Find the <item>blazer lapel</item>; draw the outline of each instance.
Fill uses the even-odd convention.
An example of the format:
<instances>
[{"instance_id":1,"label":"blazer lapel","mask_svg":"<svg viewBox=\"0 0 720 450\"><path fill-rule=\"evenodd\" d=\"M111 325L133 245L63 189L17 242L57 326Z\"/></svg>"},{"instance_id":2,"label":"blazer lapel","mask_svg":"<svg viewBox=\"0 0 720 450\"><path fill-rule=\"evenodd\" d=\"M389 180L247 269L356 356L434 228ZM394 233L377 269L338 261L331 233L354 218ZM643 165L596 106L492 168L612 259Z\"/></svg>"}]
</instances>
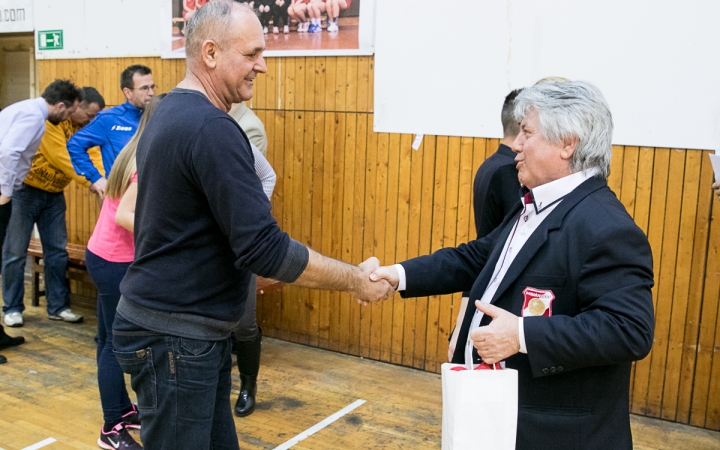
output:
<instances>
[{"instance_id":1,"label":"blazer lapel","mask_svg":"<svg viewBox=\"0 0 720 450\"><path fill-rule=\"evenodd\" d=\"M566 215L581 201L591 193L607 185L605 180L593 177L584 182L569 194L565 196L560 203L539 226L533 233L517 255L508 269L491 301L491 304L496 302L500 297L517 279L523 272L536 253L540 250L547 240L549 233L559 228Z\"/></svg>"}]
</instances>

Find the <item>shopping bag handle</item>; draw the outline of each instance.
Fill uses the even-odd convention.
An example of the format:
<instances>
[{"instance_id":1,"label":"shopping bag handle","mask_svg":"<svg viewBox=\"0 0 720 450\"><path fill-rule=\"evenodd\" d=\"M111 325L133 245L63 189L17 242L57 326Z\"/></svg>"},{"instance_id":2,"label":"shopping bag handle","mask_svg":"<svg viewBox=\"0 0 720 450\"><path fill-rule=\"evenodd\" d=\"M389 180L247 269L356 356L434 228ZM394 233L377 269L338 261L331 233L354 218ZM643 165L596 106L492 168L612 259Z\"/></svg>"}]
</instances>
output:
<instances>
[{"instance_id":1,"label":"shopping bag handle","mask_svg":"<svg viewBox=\"0 0 720 450\"><path fill-rule=\"evenodd\" d=\"M495 365L490 365L484 362L482 362L482 363L476 366L473 370L502 370L502 367L500 362L493 364ZM459 371L468 370L466 367L462 366L456 366L452 368L449 370L455 371Z\"/></svg>"}]
</instances>

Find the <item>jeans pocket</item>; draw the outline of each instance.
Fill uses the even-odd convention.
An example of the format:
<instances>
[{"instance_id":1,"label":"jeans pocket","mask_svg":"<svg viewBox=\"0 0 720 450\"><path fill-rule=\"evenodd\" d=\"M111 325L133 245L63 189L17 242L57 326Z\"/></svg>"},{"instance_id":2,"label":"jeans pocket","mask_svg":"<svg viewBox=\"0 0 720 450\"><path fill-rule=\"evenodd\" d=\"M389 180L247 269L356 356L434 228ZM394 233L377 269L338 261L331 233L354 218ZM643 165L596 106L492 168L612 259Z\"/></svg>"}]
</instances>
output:
<instances>
[{"instance_id":1,"label":"jeans pocket","mask_svg":"<svg viewBox=\"0 0 720 450\"><path fill-rule=\"evenodd\" d=\"M155 367L154 367L151 348L146 348L131 352L124 352L114 351L115 356L123 371L131 376L132 389L136 392L138 403L138 409L141 411L155 411L157 408L157 383Z\"/></svg>"}]
</instances>

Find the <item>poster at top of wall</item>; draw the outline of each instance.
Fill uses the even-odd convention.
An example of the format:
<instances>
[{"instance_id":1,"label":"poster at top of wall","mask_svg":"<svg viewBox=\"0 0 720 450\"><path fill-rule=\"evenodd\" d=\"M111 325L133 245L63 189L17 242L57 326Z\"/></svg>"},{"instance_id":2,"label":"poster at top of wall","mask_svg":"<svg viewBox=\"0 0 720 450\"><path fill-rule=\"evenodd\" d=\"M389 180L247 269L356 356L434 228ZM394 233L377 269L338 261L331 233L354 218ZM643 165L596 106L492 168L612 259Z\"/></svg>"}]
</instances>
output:
<instances>
[{"instance_id":1,"label":"poster at top of wall","mask_svg":"<svg viewBox=\"0 0 720 450\"><path fill-rule=\"evenodd\" d=\"M33 31L33 0L0 0L0 33L29 32Z\"/></svg>"},{"instance_id":2,"label":"poster at top of wall","mask_svg":"<svg viewBox=\"0 0 720 450\"><path fill-rule=\"evenodd\" d=\"M310 56L333 55L373 55L374 19L375 0L236 0L252 8L259 19L264 32L266 48L263 56ZM162 58L184 58L186 24L199 8L213 0L163 0L162 23L160 27L163 49Z\"/></svg>"}]
</instances>

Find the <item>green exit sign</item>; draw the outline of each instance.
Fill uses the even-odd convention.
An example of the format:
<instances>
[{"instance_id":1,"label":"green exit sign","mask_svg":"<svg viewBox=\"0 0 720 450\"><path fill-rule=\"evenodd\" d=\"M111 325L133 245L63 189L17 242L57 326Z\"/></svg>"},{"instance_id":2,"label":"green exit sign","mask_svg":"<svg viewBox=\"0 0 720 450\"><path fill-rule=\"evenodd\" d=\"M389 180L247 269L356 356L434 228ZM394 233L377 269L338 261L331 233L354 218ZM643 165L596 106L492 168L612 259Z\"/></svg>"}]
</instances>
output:
<instances>
[{"instance_id":1,"label":"green exit sign","mask_svg":"<svg viewBox=\"0 0 720 450\"><path fill-rule=\"evenodd\" d=\"M63 49L63 30L46 30L44 31L38 31L38 50L58 50Z\"/></svg>"}]
</instances>

